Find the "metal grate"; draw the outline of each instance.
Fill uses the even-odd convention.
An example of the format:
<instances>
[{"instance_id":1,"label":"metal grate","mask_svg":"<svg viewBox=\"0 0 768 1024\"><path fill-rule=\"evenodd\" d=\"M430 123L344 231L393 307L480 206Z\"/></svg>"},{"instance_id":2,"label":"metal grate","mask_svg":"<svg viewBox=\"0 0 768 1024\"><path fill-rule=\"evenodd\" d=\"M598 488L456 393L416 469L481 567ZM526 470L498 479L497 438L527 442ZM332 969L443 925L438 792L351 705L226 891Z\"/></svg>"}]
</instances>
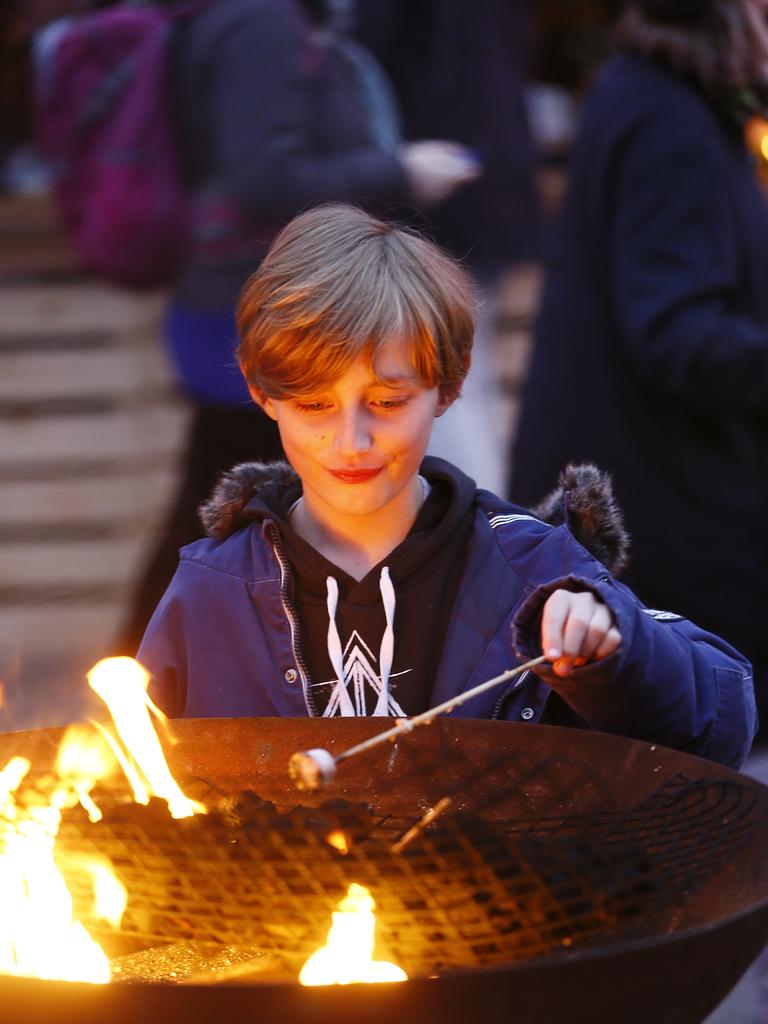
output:
<instances>
[{"instance_id":1,"label":"metal grate","mask_svg":"<svg viewBox=\"0 0 768 1024\"><path fill-rule=\"evenodd\" d=\"M283 812L248 793L221 803L221 809L204 817L172 822L163 803L114 805L95 826L78 811L68 813L56 846L81 919L105 948L146 948L190 939L232 946L256 946L277 959L291 979L308 954L324 941L332 911L352 880L368 886L377 902L377 955L399 962L411 976L428 976L455 969L508 964L514 961L588 949L610 942L662 933L672 928L684 899L712 878L747 839L758 817L753 790L730 781L691 780L678 775L629 811L529 820L493 820L492 812L446 814L396 855L390 847L418 818L381 817L361 805L341 802ZM67 865L68 852L106 853L131 896L119 937L89 918L90 893L85 879ZM325 842L330 832L342 831L352 845L346 856Z\"/></svg>"}]
</instances>

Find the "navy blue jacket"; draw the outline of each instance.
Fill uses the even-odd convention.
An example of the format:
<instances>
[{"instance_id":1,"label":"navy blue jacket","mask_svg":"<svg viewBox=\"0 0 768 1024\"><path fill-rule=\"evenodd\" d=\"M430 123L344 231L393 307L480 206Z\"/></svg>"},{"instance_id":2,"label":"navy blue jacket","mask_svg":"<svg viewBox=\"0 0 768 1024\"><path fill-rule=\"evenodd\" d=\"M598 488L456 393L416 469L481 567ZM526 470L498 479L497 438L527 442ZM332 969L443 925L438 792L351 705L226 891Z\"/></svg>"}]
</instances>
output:
<instances>
[{"instance_id":1,"label":"navy blue jacket","mask_svg":"<svg viewBox=\"0 0 768 1024\"><path fill-rule=\"evenodd\" d=\"M717 113L693 85L641 57L619 53L606 64L587 100L570 170L568 188L548 263L547 279L513 461L512 499L528 506L548 492L565 462L591 460L610 472L632 542L630 567L624 579L643 600L657 607L671 607L731 641L751 658L768 699L768 352L768 209L739 129Z\"/></svg>"},{"instance_id":2,"label":"navy blue jacket","mask_svg":"<svg viewBox=\"0 0 768 1024\"><path fill-rule=\"evenodd\" d=\"M475 523L470 536L463 580L453 608L432 693L433 706L539 653L540 612L547 595L559 587L594 590L612 611L622 636L621 648L608 658L574 671L568 680L559 679L546 667L515 680L505 691L489 691L455 710L456 716L563 724L621 734L685 750L738 767L748 752L756 724L749 663L730 646L678 616L648 610L576 541L566 526L553 527L486 491L475 491ZM308 676L295 637L296 616L290 604L290 569L268 511L256 496L244 510L251 522L223 540L205 539L182 550L179 569L151 621L137 657L152 673L151 696L168 714L198 717L308 716ZM421 470L429 478L433 460L427 460Z\"/></svg>"}]
</instances>

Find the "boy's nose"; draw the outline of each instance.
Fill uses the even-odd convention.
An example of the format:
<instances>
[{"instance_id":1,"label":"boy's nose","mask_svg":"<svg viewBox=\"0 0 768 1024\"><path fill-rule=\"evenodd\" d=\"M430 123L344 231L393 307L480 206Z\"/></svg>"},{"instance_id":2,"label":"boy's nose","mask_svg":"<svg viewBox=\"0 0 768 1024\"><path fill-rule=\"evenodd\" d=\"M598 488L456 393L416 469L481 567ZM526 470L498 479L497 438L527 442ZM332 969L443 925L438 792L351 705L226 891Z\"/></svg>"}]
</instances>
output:
<instances>
[{"instance_id":1,"label":"boy's nose","mask_svg":"<svg viewBox=\"0 0 768 1024\"><path fill-rule=\"evenodd\" d=\"M347 456L358 455L368 450L372 444L372 439L368 423L365 416L356 411L341 414L335 440L335 447L340 454Z\"/></svg>"}]
</instances>

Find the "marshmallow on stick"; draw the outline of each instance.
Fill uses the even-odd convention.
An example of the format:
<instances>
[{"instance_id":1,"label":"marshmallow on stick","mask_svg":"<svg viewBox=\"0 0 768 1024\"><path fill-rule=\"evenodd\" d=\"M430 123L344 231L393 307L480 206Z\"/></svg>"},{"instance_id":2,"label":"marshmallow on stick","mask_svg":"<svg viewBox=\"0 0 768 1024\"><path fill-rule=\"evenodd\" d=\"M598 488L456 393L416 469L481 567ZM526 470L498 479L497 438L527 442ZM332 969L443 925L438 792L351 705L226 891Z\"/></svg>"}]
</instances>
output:
<instances>
[{"instance_id":1,"label":"marshmallow on stick","mask_svg":"<svg viewBox=\"0 0 768 1024\"><path fill-rule=\"evenodd\" d=\"M299 790L311 792L318 791L331 783L335 778L337 765L344 760L412 731L418 725L428 724L439 715L449 711L485 691L501 684L538 666L548 659L544 656L540 656L484 682L417 716L400 721L397 725L346 750L334 757L329 751L319 748L294 753L289 762L289 773Z\"/></svg>"}]
</instances>

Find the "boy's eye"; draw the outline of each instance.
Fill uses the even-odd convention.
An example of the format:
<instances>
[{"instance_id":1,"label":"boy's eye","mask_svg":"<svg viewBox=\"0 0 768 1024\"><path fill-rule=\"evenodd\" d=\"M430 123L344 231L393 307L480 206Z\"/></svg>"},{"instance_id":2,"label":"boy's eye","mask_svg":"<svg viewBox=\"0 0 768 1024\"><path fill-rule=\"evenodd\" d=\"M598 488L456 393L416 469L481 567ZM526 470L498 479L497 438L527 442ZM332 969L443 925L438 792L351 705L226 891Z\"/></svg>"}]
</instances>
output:
<instances>
[{"instance_id":1,"label":"boy's eye","mask_svg":"<svg viewBox=\"0 0 768 1024\"><path fill-rule=\"evenodd\" d=\"M406 396L399 396L399 397L376 399L372 403L375 407L387 410L395 409L404 406L408 400Z\"/></svg>"},{"instance_id":2,"label":"boy's eye","mask_svg":"<svg viewBox=\"0 0 768 1024\"><path fill-rule=\"evenodd\" d=\"M295 405L300 411L307 412L319 412L329 408L329 403L318 400L314 401L296 402Z\"/></svg>"}]
</instances>

